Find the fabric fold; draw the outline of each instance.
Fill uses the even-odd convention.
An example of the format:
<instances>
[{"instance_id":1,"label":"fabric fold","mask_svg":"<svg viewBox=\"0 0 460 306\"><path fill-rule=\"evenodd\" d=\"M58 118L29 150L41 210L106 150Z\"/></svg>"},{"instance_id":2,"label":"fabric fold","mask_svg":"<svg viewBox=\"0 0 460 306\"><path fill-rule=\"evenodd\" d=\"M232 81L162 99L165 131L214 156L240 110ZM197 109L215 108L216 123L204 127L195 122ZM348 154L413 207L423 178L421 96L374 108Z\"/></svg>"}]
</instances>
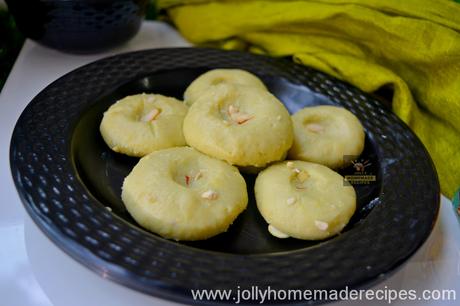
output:
<instances>
[{"instance_id":1,"label":"fabric fold","mask_svg":"<svg viewBox=\"0 0 460 306\"><path fill-rule=\"evenodd\" d=\"M439 176L443 193L450 197L460 184L460 82L460 5L448 0L389 0L385 1L369 0L326 0L304 1L258 0L192 1L159 0L159 8L166 8L169 16L183 35L193 43L217 46L226 49L242 49L274 56L292 56L295 61L322 71L354 85L367 92L373 92L384 86L393 87L392 109L395 113L412 128L427 148L435 163Z\"/></svg>"}]
</instances>

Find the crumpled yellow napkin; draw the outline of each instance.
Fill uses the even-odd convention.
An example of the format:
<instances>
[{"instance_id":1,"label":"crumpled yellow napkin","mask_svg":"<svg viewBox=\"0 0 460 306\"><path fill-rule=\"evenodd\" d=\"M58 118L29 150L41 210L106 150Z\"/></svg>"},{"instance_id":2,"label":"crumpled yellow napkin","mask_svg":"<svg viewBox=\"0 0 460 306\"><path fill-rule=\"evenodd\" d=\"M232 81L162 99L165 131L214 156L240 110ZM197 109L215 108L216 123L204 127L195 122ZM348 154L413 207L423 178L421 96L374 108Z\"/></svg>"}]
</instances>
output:
<instances>
[{"instance_id":1,"label":"crumpled yellow napkin","mask_svg":"<svg viewBox=\"0 0 460 306\"><path fill-rule=\"evenodd\" d=\"M460 4L446 0L317 0L311 1L251 0L247 1L227 0L222 1L190 0L158 0L159 8L166 8L169 16L184 36L193 43L200 44L213 43L228 49L243 49L278 56L292 55L296 61L315 68L350 83L367 92L372 92L384 86L390 86L393 90L392 106L395 113L412 128L430 152L437 169L443 193L451 197L460 183Z\"/></svg>"}]
</instances>

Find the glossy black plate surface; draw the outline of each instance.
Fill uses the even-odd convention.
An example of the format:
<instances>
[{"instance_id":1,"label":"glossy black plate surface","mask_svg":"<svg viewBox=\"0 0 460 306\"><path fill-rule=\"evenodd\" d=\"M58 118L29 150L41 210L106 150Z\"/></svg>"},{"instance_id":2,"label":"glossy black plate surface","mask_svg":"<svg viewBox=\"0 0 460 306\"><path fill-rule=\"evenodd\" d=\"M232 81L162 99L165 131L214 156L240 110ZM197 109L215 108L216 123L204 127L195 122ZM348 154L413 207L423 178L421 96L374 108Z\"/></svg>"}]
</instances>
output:
<instances>
[{"instance_id":1,"label":"glossy black plate surface","mask_svg":"<svg viewBox=\"0 0 460 306\"><path fill-rule=\"evenodd\" d=\"M366 286L387 275L413 254L429 235L435 221L439 206L439 185L431 160L420 142L406 126L377 100L350 86L321 73L285 60L234 52L205 49L159 49L124 54L100 60L69 73L46 88L29 104L17 123L11 145L11 163L14 180L26 208L36 223L56 244L73 257L98 273L138 290L154 295L187 303L193 303L190 288L233 289L255 286L283 289L331 289ZM245 175L250 199L248 208L225 233L205 241L182 243L165 240L140 228L126 211L120 198L122 181L138 160L114 153L104 143L98 129L102 114L113 102L127 95L143 92L163 94L180 98L188 84L201 73L214 68L241 68L255 73L292 113L305 106L321 104L341 105L355 113L364 125L366 132L365 151L356 161L368 164L363 173L352 167L340 171L344 175L367 175L376 179L372 182L354 185L358 195L358 209L343 233L326 241L313 242L290 239L281 240L268 235L266 223L257 211L253 193L254 175Z\"/></svg>"}]
</instances>

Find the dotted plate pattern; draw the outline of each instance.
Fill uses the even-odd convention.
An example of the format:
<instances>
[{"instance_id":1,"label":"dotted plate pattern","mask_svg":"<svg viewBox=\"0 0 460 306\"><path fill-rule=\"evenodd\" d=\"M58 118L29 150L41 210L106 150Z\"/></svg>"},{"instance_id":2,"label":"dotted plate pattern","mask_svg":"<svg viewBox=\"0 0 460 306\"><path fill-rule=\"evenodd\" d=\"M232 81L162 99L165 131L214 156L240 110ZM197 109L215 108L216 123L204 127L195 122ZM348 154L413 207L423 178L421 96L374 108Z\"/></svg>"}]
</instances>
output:
<instances>
[{"instance_id":1,"label":"dotted plate pattern","mask_svg":"<svg viewBox=\"0 0 460 306\"><path fill-rule=\"evenodd\" d=\"M351 86L322 73L293 63L286 59L278 59L238 52L195 48L177 48L148 50L123 54L103 59L77 69L54 82L37 95L26 108L18 121L13 134L10 151L11 168L15 183L26 210L45 234L70 256L100 275L148 294L189 304L194 302L189 289L231 289L252 287L279 289L340 289L346 286L357 288L367 287L385 278L413 254L430 234L439 210L439 183L431 160L424 147L408 127L376 99ZM72 160L71 141L73 131L81 115L105 92L124 83L159 71L185 68L242 68L267 77L282 77L293 83L302 85L351 111L361 120L368 136L377 146L382 181L378 204L355 228L317 246L283 253L242 255L213 252L182 245L149 234L127 223L107 210L93 197L79 178ZM231 303L227 301L200 301L201 304ZM288 301L274 301L282 304Z\"/></svg>"}]
</instances>

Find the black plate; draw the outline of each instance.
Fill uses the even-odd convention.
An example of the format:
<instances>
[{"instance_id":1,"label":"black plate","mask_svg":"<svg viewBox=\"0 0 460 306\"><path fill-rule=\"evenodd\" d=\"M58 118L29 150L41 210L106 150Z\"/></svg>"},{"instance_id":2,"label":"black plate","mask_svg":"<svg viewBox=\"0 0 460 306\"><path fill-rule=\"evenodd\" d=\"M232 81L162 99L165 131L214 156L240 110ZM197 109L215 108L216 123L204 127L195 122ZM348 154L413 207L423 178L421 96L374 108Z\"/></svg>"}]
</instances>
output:
<instances>
[{"instance_id":1,"label":"black plate","mask_svg":"<svg viewBox=\"0 0 460 306\"><path fill-rule=\"evenodd\" d=\"M195 48L191 49L157 49L124 54L104 59L75 70L51 84L32 100L19 119L12 138L10 155L13 178L26 209L45 234L72 257L101 275L133 288L156 296L186 303L193 303L190 289L197 288L234 290L254 287L278 289L339 289L347 286L355 288L367 286L382 279L411 256L429 235L436 219L439 207L439 183L431 160L423 146L414 134L378 100L324 74L283 59L276 59L244 53ZM370 163L365 172L358 172L352 167L342 170L343 175L374 175L376 182L355 185L358 197L358 209L343 233L325 241L313 242L291 239L279 240L268 234L266 224L257 211L253 193L254 176L246 175L250 200L248 208L225 233L201 242L179 243L163 239L139 227L126 211L120 198L120 184L138 160L109 151L97 130L104 110L118 99L130 94L152 92L181 98L183 91L194 78L211 68L240 68L256 73L292 113L308 105L326 104L341 105L352 111L362 122L366 131L365 150L358 161ZM233 303L229 300L208 303ZM273 303L284 304L289 302L277 300Z\"/></svg>"}]
</instances>

